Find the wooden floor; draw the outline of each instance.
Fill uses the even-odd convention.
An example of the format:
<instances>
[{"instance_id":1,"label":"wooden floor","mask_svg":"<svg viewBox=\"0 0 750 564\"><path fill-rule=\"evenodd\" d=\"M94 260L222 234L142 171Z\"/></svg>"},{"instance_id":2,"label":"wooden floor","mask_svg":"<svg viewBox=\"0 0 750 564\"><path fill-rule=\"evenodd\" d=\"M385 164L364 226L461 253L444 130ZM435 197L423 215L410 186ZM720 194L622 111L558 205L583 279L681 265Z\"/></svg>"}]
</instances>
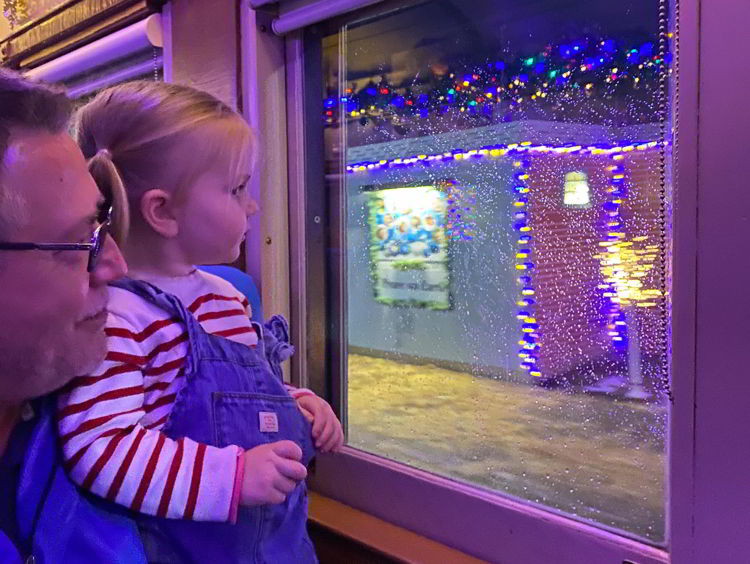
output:
<instances>
[{"instance_id":1,"label":"wooden floor","mask_svg":"<svg viewBox=\"0 0 750 564\"><path fill-rule=\"evenodd\" d=\"M535 502L660 543L664 537L664 482L666 410L663 406L579 393L569 393L522 384L503 382L436 367L403 363L360 355L349 355L349 445L428 470Z\"/></svg>"}]
</instances>

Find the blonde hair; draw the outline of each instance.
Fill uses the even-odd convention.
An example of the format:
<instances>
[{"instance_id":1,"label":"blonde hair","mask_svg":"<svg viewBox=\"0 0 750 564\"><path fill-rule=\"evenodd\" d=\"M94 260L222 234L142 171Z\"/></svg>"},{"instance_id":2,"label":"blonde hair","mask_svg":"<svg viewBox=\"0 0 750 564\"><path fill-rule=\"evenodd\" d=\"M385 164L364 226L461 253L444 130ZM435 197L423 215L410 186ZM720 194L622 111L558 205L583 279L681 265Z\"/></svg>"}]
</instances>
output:
<instances>
[{"instance_id":1,"label":"blonde hair","mask_svg":"<svg viewBox=\"0 0 750 564\"><path fill-rule=\"evenodd\" d=\"M146 191L156 188L175 193L220 157L229 157L230 174L238 175L240 166L254 155L254 141L250 129L238 113L212 95L186 86L148 81L134 81L106 89L77 111L74 122L76 139L84 155L89 161L89 169L103 194L113 203L112 233L118 243L124 243L130 222L130 208L138 210L141 197ZM201 157L191 159L188 168L175 167L176 157L187 148Z\"/></svg>"}]
</instances>

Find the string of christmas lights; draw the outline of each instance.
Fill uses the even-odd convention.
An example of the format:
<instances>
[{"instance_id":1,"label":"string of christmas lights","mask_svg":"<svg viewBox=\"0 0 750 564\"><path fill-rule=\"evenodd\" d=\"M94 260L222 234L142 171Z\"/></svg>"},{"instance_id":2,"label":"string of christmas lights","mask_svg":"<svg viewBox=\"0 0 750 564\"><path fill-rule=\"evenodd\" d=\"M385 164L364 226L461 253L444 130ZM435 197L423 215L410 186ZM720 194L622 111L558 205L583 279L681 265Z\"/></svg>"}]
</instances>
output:
<instances>
[{"instance_id":1,"label":"string of christmas lights","mask_svg":"<svg viewBox=\"0 0 750 564\"><path fill-rule=\"evenodd\" d=\"M622 205L628 195L625 170L622 164L623 154L619 153L610 156L612 163L608 168L610 179L607 199L602 205L605 227L605 237L599 244L603 251L595 256L599 261L602 281L599 287L606 302L607 332L616 350L626 351L628 347L628 331L635 328L629 328L625 312L626 308L642 307L644 308L655 307L663 293L659 288L647 288L643 281L655 267L659 249L658 245L650 244L642 244L647 241L647 236L638 236L628 239L625 222L621 212Z\"/></svg>"},{"instance_id":2,"label":"string of christmas lights","mask_svg":"<svg viewBox=\"0 0 750 564\"><path fill-rule=\"evenodd\" d=\"M535 378L541 378L542 374L539 369L538 364L540 342L539 325L534 315L535 303L535 290L533 284L532 273L535 266L532 260L532 229L529 216L529 196L530 191L528 167L529 163L527 159L513 161L514 172L513 177L513 190L515 199L513 203L513 227L516 234L515 270L518 274L519 295L516 302L518 309L515 317L521 322L521 336L518 354L521 368L526 370L529 375Z\"/></svg>"},{"instance_id":3,"label":"string of christmas lights","mask_svg":"<svg viewBox=\"0 0 750 564\"><path fill-rule=\"evenodd\" d=\"M662 62L670 63L673 56L669 52L663 58L654 51L654 41L649 41L625 49L612 38L597 39L587 38L555 46L548 46L540 53L508 62L500 60L476 66L469 72L452 72L431 77L433 83L422 87L427 91L419 92L420 86L394 86L383 77L378 85L371 81L357 91L355 82L339 96L330 96L324 100L323 121L330 126L337 122L340 107L347 119L391 118L397 121L399 117L422 118L454 110L460 113L493 115L493 106L502 103L510 110L522 104L549 102L548 96L559 102L575 93L583 93L587 97L598 95L611 96L616 86L656 91Z\"/></svg>"},{"instance_id":4,"label":"string of christmas lights","mask_svg":"<svg viewBox=\"0 0 750 564\"><path fill-rule=\"evenodd\" d=\"M467 150L459 148L444 152L432 154L422 154L375 161L366 161L354 163L347 165L346 169L349 174L377 171L394 168L420 166L425 167L446 162L471 162L475 159L494 158L521 153L580 154L603 155L613 155L635 151L643 151L659 146L659 141L649 141L608 145L559 145L533 144L527 140L519 143L493 145Z\"/></svg>"},{"instance_id":5,"label":"string of christmas lights","mask_svg":"<svg viewBox=\"0 0 750 564\"><path fill-rule=\"evenodd\" d=\"M627 326L625 316L620 304L622 292L627 291L622 262L622 252L627 245L625 241L625 229L624 220L620 212L621 205L626 197L625 176L623 166L617 163L623 159L622 154L611 156L613 164L608 167L610 179L610 184L607 190L608 198L603 204L603 212L605 216L605 227L606 231L605 240L598 244L604 248L604 253L597 255L603 280L599 287L603 290L603 295L607 302L606 312L607 316L607 331L616 349L625 350L627 346Z\"/></svg>"}]
</instances>

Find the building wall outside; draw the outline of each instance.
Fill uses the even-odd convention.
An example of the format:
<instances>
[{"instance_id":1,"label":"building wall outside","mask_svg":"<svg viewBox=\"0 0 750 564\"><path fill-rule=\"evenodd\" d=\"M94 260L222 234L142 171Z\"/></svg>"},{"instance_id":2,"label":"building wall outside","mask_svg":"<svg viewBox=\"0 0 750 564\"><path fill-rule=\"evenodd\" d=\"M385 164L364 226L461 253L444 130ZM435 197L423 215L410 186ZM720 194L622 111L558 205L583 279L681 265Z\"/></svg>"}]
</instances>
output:
<instances>
[{"instance_id":1,"label":"building wall outside","mask_svg":"<svg viewBox=\"0 0 750 564\"><path fill-rule=\"evenodd\" d=\"M349 346L385 356L417 358L444 364L458 364L472 371L505 379L524 378L518 359L520 324L516 318L518 287L515 269L516 234L512 228L514 157L507 156L441 164L393 168L347 176L348 320ZM525 161L529 175L529 216L533 231L533 277L537 303L534 313L541 330L540 368L544 376L595 379L626 368L625 356L615 354L607 330L598 255L603 251L599 243L606 237L602 206L608 195L611 159L606 155L579 155L529 154ZM447 179L457 181L461 186L476 188L476 233L473 241L452 241L450 266L453 307L447 311L388 306L375 302L371 276L367 198L363 189L375 185L429 183ZM646 239L633 245L659 244L659 149L629 152L619 163L624 166L628 191L621 207L627 240L644 235ZM633 318L638 322L642 358L658 355L662 348L659 307L634 308ZM563 185L566 172L582 171L588 176L592 205L588 208L563 207ZM643 279L644 286L657 287L660 283L657 267ZM395 152L385 144L375 157L393 158ZM357 147L355 157L364 155L365 147ZM465 149L476 147L470 140L462 145ZM439 140L423 140L438 147ZM411 155L402 147L400 157Z\"/></svg>"}]
</instances>

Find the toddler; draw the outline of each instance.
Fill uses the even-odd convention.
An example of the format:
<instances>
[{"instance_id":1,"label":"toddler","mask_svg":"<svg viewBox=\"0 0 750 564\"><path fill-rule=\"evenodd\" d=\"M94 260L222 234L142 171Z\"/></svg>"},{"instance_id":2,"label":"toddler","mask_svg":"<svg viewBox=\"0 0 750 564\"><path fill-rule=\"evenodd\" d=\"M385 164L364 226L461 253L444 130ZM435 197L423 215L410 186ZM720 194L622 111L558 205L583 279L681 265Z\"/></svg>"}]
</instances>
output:
<instances>
[{"instance_id":1,"label":"toddler","mask_svg":"<svg viewBox=\"0 0 750 564\"><path fill-rule=\"evenodd\" d=\"M280 363L292 354L286 321L277 315L263 326L251 322L248 301L231 284L194 266L236 261L247 227L247 218L257 207L246 194L255 142L245 121L226 105L207 94L184 86L142 81L111 87L79 110L75 131L93 176L114 209L113 232L130 266L129 277L110 287L107 327L108 352L105 362L92 374L74 379L59 397L59 434L68 473L83 489L135 513L149 562L317 562L307 531L306 466L317 448L322 451L338 450L344 440L341 427L329 405L310 391L283 385Z\"/></svg>"}]
</instances>

